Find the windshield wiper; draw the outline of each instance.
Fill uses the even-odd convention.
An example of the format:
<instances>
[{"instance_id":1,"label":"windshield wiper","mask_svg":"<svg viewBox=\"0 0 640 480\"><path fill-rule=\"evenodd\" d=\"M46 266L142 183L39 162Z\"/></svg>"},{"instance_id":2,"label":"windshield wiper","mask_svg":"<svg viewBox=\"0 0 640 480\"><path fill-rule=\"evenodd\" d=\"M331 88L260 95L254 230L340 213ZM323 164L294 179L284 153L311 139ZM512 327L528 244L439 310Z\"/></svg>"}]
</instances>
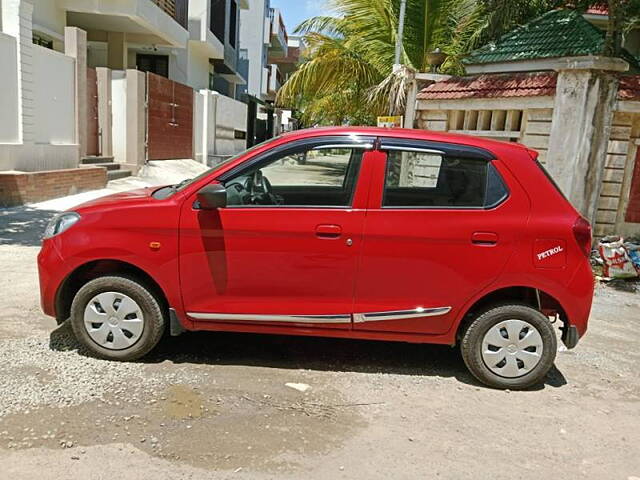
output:
<instances>
[{"instance_id":1,"label":"windshield wiper","mask_svg":"<svg viewBox=\"0 0 640 480\"><path fill-rule=\"evenodd\" d=\"M176 191L188 183L193 179L189 178L188 178L183 180L177 184L171 186L171 188L175 191Z\"/></svg>"}]
</instances>

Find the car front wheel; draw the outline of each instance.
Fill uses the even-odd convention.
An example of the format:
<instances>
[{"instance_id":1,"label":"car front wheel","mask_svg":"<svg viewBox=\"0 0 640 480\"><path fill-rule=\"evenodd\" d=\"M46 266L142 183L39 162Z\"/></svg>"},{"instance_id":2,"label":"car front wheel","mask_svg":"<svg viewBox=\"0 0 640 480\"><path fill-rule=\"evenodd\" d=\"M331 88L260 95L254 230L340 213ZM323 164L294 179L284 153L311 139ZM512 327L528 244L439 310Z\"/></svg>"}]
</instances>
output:
<instances>
[{"instance_id":1,"label":"car front wheel","mask_svg":"<svg viewBox=\"0 0 640 480\"><path fill-rule=\"evenodd\" d=\"M113 275L96 278L86 283L75 295L71 308L71 324L76 338L94 355L102 359L125 361L135 360L145 355L155 347L162 336L165 326L165 319L159 301L146 286L133 278Z\"/></svg>"},{"instance_id":2,"label":"car front wheel","mask_svg":"<svg viewBox=\"0 0 640 480\"><path fill-rule=\"evenodd\" d=\"M541 382L552 366L556 356L557 344L556 334L549 320L540 312L528 306L517 304L497 306L483 312L472 321L464 333L461 343L461 353L467 367L478 380L491 387L507 389L524 389Z\"/></svg>"}]
</instances>

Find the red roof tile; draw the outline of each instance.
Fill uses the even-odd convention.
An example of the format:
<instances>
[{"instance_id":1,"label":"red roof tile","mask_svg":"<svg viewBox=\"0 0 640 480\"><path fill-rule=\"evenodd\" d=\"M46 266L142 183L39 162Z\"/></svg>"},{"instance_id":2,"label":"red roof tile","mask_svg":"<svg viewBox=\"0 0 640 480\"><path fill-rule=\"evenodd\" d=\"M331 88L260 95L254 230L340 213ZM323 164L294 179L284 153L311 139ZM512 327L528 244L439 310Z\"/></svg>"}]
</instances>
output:
<instances>
[{"instance_id":1,"label":"red roof tile","mask_svg":"<svg viewBox=\"0 0 640 480\"><path fill-rule=\"evenodd\" d=\"M598 15L608 15L608 7L604 4L598 4L590 6L585 13L589 14Z\"/></svg>"},{"instance_id":2,"label":"red roof tile","mask_svg":"<svg viewBox=\"0 0 640 480\"><path fill-rule=\"evenodd\" d=\"M471 77L453 77L447 80L434 83L421 90L416 98L425 100L438 99L485 98L512 97L549 96L555 95L556 79L556 74L552 72L540 72L536 73L498 74L489 74Z\"/></svg>"},{"instance_id":3,"label":"red roof tile","mask_svg":"<svg viewBox=\"0 0 640 480\"><path fill-rule=\"evenodd\" d=\"M619 80L618 99L623 100L640 100L640 75L622 75Z\"/></svg>"}]
</instances>

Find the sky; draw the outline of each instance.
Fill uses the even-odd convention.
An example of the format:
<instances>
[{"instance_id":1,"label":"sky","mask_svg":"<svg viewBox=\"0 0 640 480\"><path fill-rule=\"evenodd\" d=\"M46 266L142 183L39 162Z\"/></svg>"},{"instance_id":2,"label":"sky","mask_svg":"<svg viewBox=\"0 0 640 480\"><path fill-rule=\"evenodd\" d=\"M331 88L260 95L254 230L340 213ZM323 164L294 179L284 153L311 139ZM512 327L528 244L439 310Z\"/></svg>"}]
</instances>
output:
<instances>
[{"instance_id":1,"label":"sky","mask_svg":"<svg viewBox=\"0 0 640 480\"><path fill-rule=\"evenodd\" d=\"M286 29L288 34L292 34L296 26L300 24L304 20L310 17L318 15L325 15L328 13L325 5L325 0L270 0L270 6L274 8L279 8L284 18Z\"/></svg>"}]
</instances>

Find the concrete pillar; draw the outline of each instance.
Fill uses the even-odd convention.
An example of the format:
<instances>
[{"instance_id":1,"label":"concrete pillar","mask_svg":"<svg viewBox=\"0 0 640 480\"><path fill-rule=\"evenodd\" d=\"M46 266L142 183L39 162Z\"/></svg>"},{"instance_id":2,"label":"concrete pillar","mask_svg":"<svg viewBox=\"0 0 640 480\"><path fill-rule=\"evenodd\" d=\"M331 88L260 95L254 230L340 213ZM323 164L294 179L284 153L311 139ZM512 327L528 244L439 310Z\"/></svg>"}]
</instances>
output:
<instances>
[{"instance_id":1,"label":"concrete pillar","mask_svg":"<svg viewBox=\"0 0 640 480\"><path fill-rule=\"evenodd\" d=\"M123 32L107 32L107 67L114 70L125 70L128 66L128 53L126 39L126 34Z\"/></svg>"},{"instance_id":2,"label":"concrete pillar","mask_svg":"<svg viewBox=\"0 0 640 480\"><path fill-rule=\"evenodd\" d=\"M547 168L561 189L578 211L594 224L606 157L607 148L618 84L614 71L625 71L629 65L620 59L596 58L589 66L582 63L576 65L569 63L566 68L559 69L547 160Z\"/></svg>"},{"instance_id":3,"label":"concrete pillar","mask_svg":"<svg viewBox=\"0 0 640 480\"><path fill-rule=\"evenodd\" d=\"M194 90L193 95L192 123L193 127L192 142L192 152L194 160L204 164L206 164L206 157L202 154L206 151L202 147L203 143L203 139L206 135L203 129L207 120L205 116L204 109L205 100L202 91Z\"/></svg>"},{"instance_id":4,"label":"concrete pillar","mask_svg":"<svg viewBox=\"0 0 640 480\"><path fill-rule=\"evenodd\" d=\"M437 82L444 81L452 77L451 76L442 74L421 72L412 72L412 76L410 85L407 94L405 110L403 121L404 128L414 128L418 119L419 112L417 112L417 95L421 89Z\"/></svg>"},{"instance_id":5,"label":"concrete pillar","mask_svg":"<svg viewBox=\"0 0 640 480\"><path fill-rule=\"evenodd\" d=\"M415 115L416 109L416 103L418 90L417 81L414 79L412 79L408 89L406 101L405 112L403 120L403 124L404 128L414 128Z\"/></svg>"},{"instance_id":6,"label":"concrete pillar","mask_svg":"<svg viewBox=\"0 0 640 480\"><path fill-rule=\"evenodd\" d=\"M196 161L209 166L209 158L216 154L216 112L218 93L207 89L203 89L194 93L194 133L193 137L194 141L194 148L193 150Z\"/></svg>"},{"instance_id":7,"label":"concrete pillar","mask_svg":"<svg viewBox=\"0 0 640 480\"><path fill-rule=\"evenodd\" d=\"M274 136L279 136L282 132L282 119L283 113L281 109L275 109L275 117L276 117L274 126L275 134Z\"/></svg>"},{"instance_id":8,"label":"concrete pillar","mask_svg":"<svg viewBox=\"0 0 640 480\"><path fill-rule=\"evenodd\" d=\"M65 55L75 58L75 106L76 142L79 146L79 153L80 157L86 156L87 152L87 44L86 32L76 27L65 27L64 31L65 37Z\"/></svg>"},{"instance_id":9,"label":"concrete pillar","mask_svg":"<svg viewBox=\"0 0 640 480\"><path fill-rule=\"evenodd\" d=\"M103 156L113 156L112 123L112 77L110 68L100 67L96 67L97 81L98 111L98 119L101 147L101 152Z\"/></svg>"},{"instance_id":10,"label":"concrete pillar","mask_svg":"<svg viewBox=\"0 0 640 480\"><path fill-rule=\"evenodd\" d=\"M126 69L126 163L130 165L136 170L145 164L146 160L146 81L146 77L145 73L134 69Z\"/></svg>"},{"instance_id":11,"label":"concrete pillar","mask_svg":"<svg viewBox=\"0 0 640 480\"><path fill-rule=\"evenodd\" d=\"M2 32L16 38L17 52L18 94L19 107L18 137L20 143L30 143L35 141L35 128L33 62L32 23L33 5L26 0L2 0L0 5Z\"/></svg>"}]
</instances>

